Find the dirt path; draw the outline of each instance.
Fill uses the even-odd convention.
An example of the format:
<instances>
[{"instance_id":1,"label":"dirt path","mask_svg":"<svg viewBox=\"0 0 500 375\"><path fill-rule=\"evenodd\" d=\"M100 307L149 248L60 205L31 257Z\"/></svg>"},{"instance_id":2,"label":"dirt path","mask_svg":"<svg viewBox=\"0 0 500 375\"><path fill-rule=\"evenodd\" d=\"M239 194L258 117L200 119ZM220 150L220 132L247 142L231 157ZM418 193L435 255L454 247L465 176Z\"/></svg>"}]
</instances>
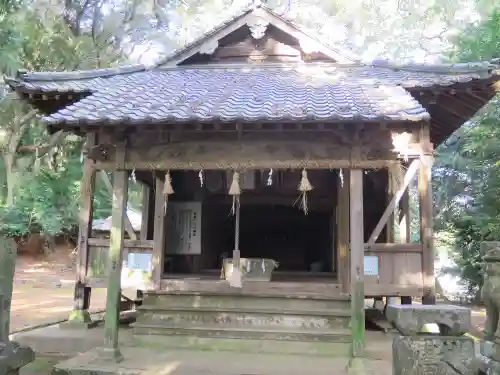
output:
<instances>
[{"instance_id":1,"label":"dirt path","mask_svg":"<svg viewBox=\"0 0 500 375\"><path fill-rule=\"evenodd\" d=\"M13 298L11 312L11 333L30 326L44 324L59 320L63 320L67 318L72 310L73 298L73 288L67 287L56 289L43 288L21 285L15 285L13 293ZM106 292L104 289L93 289L91 299L91 312L103 310L105 306Z\"/></svg>"},{"instance_id":2,"label":"dirt path","mask_svg":"<svg viewBox=\"0 0 500 375\"><path fill-rule=\"evenodd\" d=\"M12 306L11 311L11 332L35 325L40 325L67 318L72 310L73 302L73 291L75 276L74 255L70 249L62 247L47 259L19 256L16 263L16 269L14 281ZM103 310L105 306L106 293L105 289L93 289L91 297L91 311Z\"/></svg>"}]
</instances>

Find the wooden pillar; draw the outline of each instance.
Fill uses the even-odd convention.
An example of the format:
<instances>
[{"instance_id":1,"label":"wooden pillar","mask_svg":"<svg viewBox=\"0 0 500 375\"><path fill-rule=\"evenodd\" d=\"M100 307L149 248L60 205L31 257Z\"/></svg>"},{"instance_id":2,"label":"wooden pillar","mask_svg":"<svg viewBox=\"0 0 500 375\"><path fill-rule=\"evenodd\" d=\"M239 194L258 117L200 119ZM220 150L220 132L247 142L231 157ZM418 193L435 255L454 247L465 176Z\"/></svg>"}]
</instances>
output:
<instances>
[{"instance_id":1,"label":"wooden pillar","mask_svg":"<svg viewBox=\"0 0 500 375\"><path fill-rule=\"evenodd\" d=\"M432 186L431 173L433 160L432 153L432 145L430 142L430 127L428 123L422 127L420 140L422 148L424 152L419 170L418 181L419 202L420 210L420 236L423 247L422 259L423 281L424 291L422 299L422 304L435 304L436 300L435 289L434 260L435 254L433 232L433 209Z\"/></svg>"},{"instance_id":2,"label":"wooden pillar","mask_svg":"<svg viewBox=\"0 0 500 375\"><path fill-rule=\"evenodd\" d=\"M144 241L148 239L149 220L150 214L151 188L146 184L142 184L142 192L141 215L141 220L140 241Z\"/></svg>"},{"instance_id":3,"label":"wooden pillar","mask_svg":"<svg viewBox=\"0 0 500 375\"><path fill-rule=\"evenodd\" d=\"M113 174L112 215L111 225L110 242L108 254L108 275L106 309L105 317L104 338L104 347L101 352L103 357L118 362L123 360L118 345L119 319L121 291L121 274L123 259L125 224L125 220L128 196L128 175L127 171L121 169L125 158L125 144L119 142L116 147L116 158L117 162L116 169Z\"/></svg>"},{"instance_id":4,"label":"wooden pillar","mask_svg":"<svg viewBox=\"0 0 500 375\"><path fill-rule=\"evenodd\" d=\"M350 175L350 170L346 169L342 169L342 175L339 174L337 180L337 199L336 216L337 234L336 238L337 256L337 264L338 280L342 293L349 293L350 288L349 277L349 205Z\"/></svg>"},{"instance_id":5,"label":"wooden pillar","mask_svg":"<svg viewBox=\"0 0 500 375\"><path fill-rule=\"evenodd\" d=\"M86 279L89 262L89 243L88 241L91 236L93 211L93 198L95 187L95 176L94 161L85 157L83 164L83 173L80 188L79 234L78 239L76 267L76 281L74 289L74 305L67 322L60 326L65 327L75 328L79 327L84 328L89 328L94 325L89 314L90 296L91 288L86 285ZM88 133L86 141L88 147L93 146L96 142L96 133Z\"/></svg>"},{"instance_id":6,"label":"wooden pillar","mask_svg":"<svg viewBox=\"0 0 500 375\"><path fill-rule=\"evenodd\" d=\"M160 290L161 278L163 271L165 235L165 208L164 185L164 181L157 177L155 177L155 195L154 218L153 248L152 273L153 283L156 290Z\"/></svg>"},{"instance_id":7,"label":"wooden pillar","mask_svg":"<svg viewBox=\"0 0 500 375\"><path fill-rule=\"evenodd\" d=\"M386 201L386 205L389 205L396 191L396 187L394 181L395 176L393 174L396 172L391 168L387 168L387 188ZM394 225L395 221L394 210L393 210L390 215L387 222L385 230L386 230L386 243L394 243L395 237Z\"/></svg>"},{"instance_id":8,"label":"wooden pillar","mask_svg":"<svg viewBox=\"0 0 500 375\"><path fill-rule=\"evenodd\" d=\"M353 358L362 357L364 353L365 331L364 289L364 233L363 210L363 169L352 169L350 175L350 249L350 268L351 310L352 353Z\"/></svg>"},{"instance_id":9,"label":"wooden pillar","mask_svg":"<svg viewBox=\"0 0 500 375\"><path fill-rule=\"evenodd\" d=\"M404 190L399 206L398 224L399 232L399 237L398 239L399 243L411 243L410 213L410 197L409 193L410 185ZM412 305L412 296L401 296L401 304L406 305ZM397 272L397 270L394 271Z\"/></svg>"}]
</instances>

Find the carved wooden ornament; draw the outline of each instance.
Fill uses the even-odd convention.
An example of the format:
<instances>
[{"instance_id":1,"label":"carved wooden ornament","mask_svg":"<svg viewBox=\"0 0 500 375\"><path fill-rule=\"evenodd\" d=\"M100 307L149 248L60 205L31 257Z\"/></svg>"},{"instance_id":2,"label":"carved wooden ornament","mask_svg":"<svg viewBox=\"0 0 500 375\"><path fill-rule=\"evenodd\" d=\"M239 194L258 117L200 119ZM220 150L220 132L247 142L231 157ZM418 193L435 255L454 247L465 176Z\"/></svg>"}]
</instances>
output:
<instances>
[{"instance_id":1,"label":"carved wooden ornament","mask_svg":"<svg viewBox=\"0 0 500 375\"><path fill-rule=\"evenodd\" d=\"M266 20L262 18L258 17L253 17L252 19L247 22L247 24L250 30L251 34L253 38L258 40L262 38L264 36L268 26L269 26L269 22Z\"/></svg>"}]
</instances>

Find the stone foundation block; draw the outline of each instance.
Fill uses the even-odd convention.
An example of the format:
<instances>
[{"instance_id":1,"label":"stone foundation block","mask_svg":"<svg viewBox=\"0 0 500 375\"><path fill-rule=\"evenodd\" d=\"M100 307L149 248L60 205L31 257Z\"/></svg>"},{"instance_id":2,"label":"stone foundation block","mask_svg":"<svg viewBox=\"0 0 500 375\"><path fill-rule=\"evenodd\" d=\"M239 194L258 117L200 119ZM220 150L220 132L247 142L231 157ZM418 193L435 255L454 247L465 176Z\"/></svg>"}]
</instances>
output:
<instances>
[{"instance_id":1,"label":"stone foundation block","mask_svg":"<svg viewBox=\"0 0 500 375\"><path fill-rule=\"evenodd\" d=\"M0 375L10 375L19 374L19 370L24 366L34 361L35 359L35 353L30 348L22 346L14 342L8 342L0 351Z\"/></svg>"},{"instance_id":2,"label":"stone foundation block","mask_svg":"<svg viewBox=\"0 0 500 375\"><path fill-rule=\"evenodd\" d=\"M421 332L424 325L434 323L440 327L441 333L447 336L460 336L468 332L471 322L471 314L470 309L461 306L445 305L401 305L393 304L386 307L386 317L402 334L408 336L415 335Z\"/></svg>"},{"instance_id":3,"label":"stone foundation block","mask_svg":"<svg viewBox=\"0 0 500 375\"><path fill-rule=\"evenodd\" d=\"M479 343L479 353L477 353L474 363L475 370L474 375L479 374L500 375L500 344L491 341L481 340Z\"/></svg>"},{"instance_id":4,"label":"stone foundation block","mask_svg":"<svg viewBox=\"0 0 500 375\"><path fill-rule=\"evenodd\" d=\"M472 374L474 366L473 362L474 356L474 342L471 338L465 337L421 336L400 336L393 339L393 375L419 375L423 374L442 375Z\"/></svg>"}]
</instances>

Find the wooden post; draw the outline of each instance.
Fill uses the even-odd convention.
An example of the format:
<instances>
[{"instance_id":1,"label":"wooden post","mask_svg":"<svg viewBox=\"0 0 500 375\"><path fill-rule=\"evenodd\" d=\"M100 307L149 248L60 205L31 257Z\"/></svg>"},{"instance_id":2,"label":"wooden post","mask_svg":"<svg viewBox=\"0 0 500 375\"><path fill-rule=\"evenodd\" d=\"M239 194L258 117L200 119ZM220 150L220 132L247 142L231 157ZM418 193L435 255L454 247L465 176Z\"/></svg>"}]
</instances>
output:
<instances>
[{"instance_id":1,"label":"wooden post","mask_svg":"<svg viewBox=\"0 0 500 375\"><path fill-rule=\"evenodd\" d=\"M123 360L118 345L119 317L121 292L121 274L123 259L125 224L124 226L128 196L128 175L127 171L121 169L125 158L125 144L117 143L116 150L117 160L122 162L117 164L116 169L113 173L112 226L110 236L110 242L108 254L108 279L104 334L104 347L101 352L105 358L119 362Z\"/></svg>"},{"instance_id":2,"label":"wooden post","mask_svg":"<svg viewBox=\"0 0 500 375\"><path fill-rule=\"evenodd\" d=\"M350 175L350 248L350 261L351 305L352 357L363 357L364 352L365 330L364 291L364 233L363 210L363 169L352 169Z\"/></svg>"},{"instance_id":3,"label":"wooden post","mask_svg":"<svg viewBox=\"0 0 500 375\"><path fill-rule=\"evenodd\" d=\"M94 161L85 157L83 164L83 173L80 187L79 235L78 239L76 269L76 281L74 289L74 305L67 322L61 324L61 328L89 328L95 325L89 313L90 297L91 288L86 285L86 279L89 263L89 245L88 241L92 231L93 203L93 198L95 187L95 176ZM89 146L93 146L96 142L96 133L88 133L86 142Z\"/></svg>"},{"instance_id":4,"label":"wooden post","mask_svg":"<svg viewBox=\"0 0 500 375\"><path fill-rule=\"evenodd\" d=\"M342 179L340 174L338 175L337 184L337 212L336 216L337 232L337 236L336 240L337 246L337 266L338 278L341 290L344 293L349 293L350 288L349 277L349 219L350 221L349 204L350 176L350 169L342 169Z\"/></svg>"},{"instance_id":5,"label":"wooden post","mask_svg":"<svg viewBox=\"0 0 500 375\"><path fill-rule=\"evenodd\" d=\"M393 174L394 172L391 168L387 168L387 184L386 205L390 204L391 200L394 195L396 191L396 187L394 183L394 178ZM386 243L394 243L395 237L395 233L394 228L395 218L394 213L396 206L393 210L389 216L386 225Z\"/></svg>"},{"instance_id":6,"label":"wooden post","mask_svg":"<svg viewBox=\"0 0 500 375\"><path fill-rule=\"evenodd\" d=\"M400 203L399 220L399 243L411 243L410 213L410 207L409 205L410 201L409 190L409 186L403 194L402 199ZM412 305L412 296L401 296L401 304L406 305Z\"/></svg>"},{"instance_id":7,"label":"wooden post","mask_svg":"<svg viewBox=\"0 0 500 375\"><path fill-rule=\"evenodd\" d=\"M436 304L434 265L435 250L434 250L433 227L433 211L431 174L433 158L432 155L432 144L430 143L429 124L423 126L421 133L421 140L422 148L425 153L422 157L422 162L419 170L418 183L420 214L420 233L421 241L423 246L422 259L423 281L424 291L422 299L423 304Z\"/></svg>"},{"instance_id":8,"label":"wooden post","mask_svg":"<svg viewBox=\"0 0 500 375\"><path fill-rule=\"evenodd\" d=\"M140 240L144 241L148 239L148 234L150 210L150 205L151 189L147 184L143 184L142 187L141 221Z\"/></svg>"},{"instance_id":9,"label":"wooden post","mask_svg":"<svg viewBox=\"0 0 500 375\"><path fill-rule=\"evenodd\" d=\"M154 217L153 250L152 257L153 255L152 266L152 280L156 290L160 290L161 278L163 271L165 235L165 199L163 189L164 191L164 181L157 177L155 177L155 202Z\"/></svg>"}]
</instances>

